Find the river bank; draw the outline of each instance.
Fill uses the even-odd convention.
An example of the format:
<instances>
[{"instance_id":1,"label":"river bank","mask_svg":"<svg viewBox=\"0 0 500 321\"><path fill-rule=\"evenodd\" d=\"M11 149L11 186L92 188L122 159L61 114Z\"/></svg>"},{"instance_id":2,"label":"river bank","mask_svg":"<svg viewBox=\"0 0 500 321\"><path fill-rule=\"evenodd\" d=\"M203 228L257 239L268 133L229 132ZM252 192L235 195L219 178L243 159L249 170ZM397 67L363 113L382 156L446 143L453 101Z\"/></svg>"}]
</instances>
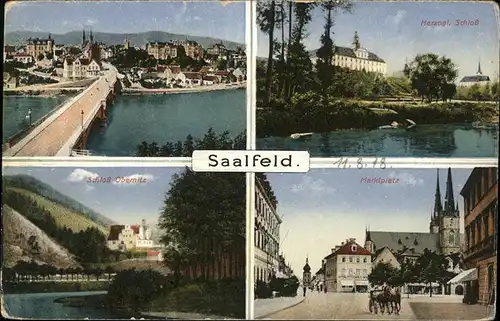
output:
<instances>
[{"instance_id":1,"label":"river bank","mask_svg":"<svg viewBox=\"0 0 500 321\"><path fill-rule=\"evenodd\" d=\"M39 90L26 89L10 90L4 89L4 97L32 97L49 98L53 98L63 96L68 96L68 97L76 95L85 88L77 87L75 88L67 88L65 89L55 88Z\"/></svg>"},{"instance_id":2,"label":"river bank","mask_svg":"<svg viewBox=\"0 0 500 321\"><path fill-rule=\"evenodd\" d=\"M71 292L103 291L107 291L109 285L109 281L84 281L78 282L69 281L65 282L16 282L18 283L10 282L3 282L3 290L5 294L15 294L36 293Z\"/></svg>"},{"instance_id":3,"label":"river bank","mask_svg":"<svg viewBox=\"0 0 500 321\"><path fill-rule=\"evenodd\" d=\"M190 88L160 88L156 89L140 88L123 88L121 92L122 95L164 95L169 94L192 93L209 92L216 91L229 90L242 89L246 88L246 83L237 83L233 84L223 85L205 86L201 86Z\"/></svg>"},{"instance_id":4,"label":"river bank","mask_svg":"<svg viewBox=\"0 0 500 321\"><path fill-rule=\"evenodd\" d=\"M462 102L422 104L417 103L399 104L376 102L334 101L327 108L319 104L302 103L289 109L285 108L257 108L257 138L274 137L288 137L291 133L302 132L310 132L321 133L342 130L371 130L395 121L403 122L408 118L419 124L431 125L437 124L470 123L474 122L491 123L498 123L499 111L499 106L491 103L482 103Z\"/></svg>"}]
</instances>

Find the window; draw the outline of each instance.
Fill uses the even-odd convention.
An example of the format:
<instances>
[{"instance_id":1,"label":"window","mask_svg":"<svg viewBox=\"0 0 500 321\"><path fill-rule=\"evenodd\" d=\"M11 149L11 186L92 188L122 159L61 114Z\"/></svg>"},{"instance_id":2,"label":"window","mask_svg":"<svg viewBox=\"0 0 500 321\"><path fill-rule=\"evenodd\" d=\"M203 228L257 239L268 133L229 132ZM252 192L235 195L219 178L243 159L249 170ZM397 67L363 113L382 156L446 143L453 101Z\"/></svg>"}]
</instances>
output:
<instances>
[{"instance_id":1,"label":"window","mask_svg":"<svg viewBox=\"0 0 500 321\"><path fill-rule=\"evenodd\" d=\"M360 269L356 269L356 276L359 276L360 274Z\"/></svg>"},{"instance_id":2,"label":"window","mask_svg":"<svg viewBox=\"0 0 500 321\"><path fill-rule=\"evenodd\" d=\"M356 262L359 263L360 263L360 259L361 258L357 257Z\"/></svg>"},{"instance_id":3,"label":"window","mask_svg":"<svg viewBox=\"0 0 500 321\"><path fill-rule=\"evenodd\" d=\"M449 243L450 245L454 245L455 243L455 237L454 232L452 229L450 232L449 239Z\"/></svg>"},{"instance_id":4,"label":"window","mask_svg":"<svg viewBox=\"0 0 500 321\"><path fill-rule=\"evenodd\" d=\"M353 271L353 269L349 269L349 270L348 274L351 275L352 275Z\"/></svg>"},{"instance_id":5,"label":"window","mask_svg":"<svg viewBox=\"0 0 500 321\"><path fill-rule=\"evenodd\" d=\"M345 261L345 257L342 257L342 262L345 263L346 259Z\"/></svg>"},{"instance_id":6,"label":"window","mask_svg":"<svg viewBox=\"0 0 500 321\"><path fill-rule=\"evenodd\" d=\"M367 270L365 269L363 269L363 275L367 275Z\"/></svg>"},{"instance_id":7,"label":"window","mask_svg":"<svg viewBox=\"0 0 500 321\"><path fill-rule=\"evenodd\" d=\"M349 257L349 262L352 263L353 262L353 258L351 257Z\"/></svg>"},{"instance_id":8,"label":"window","mask_svg":"<svg viewBox=\"0 0 500 321\"><path fill-rule=\"evenodd\" d=\"M483 214L483 218L484 230L485 237L486 239L489 235L489 226L488 222L489 218L489 214L490 213L486 212Z\"/></svg>"},{"instance_id":9,"label":"window","mask_svg":"<svg viewBox=\"0 0 500 321\"><path fill-rule=\"evenodd\" d=\"M367 263L367 259L366 256L363 260L363 263Z\"/></svg>"},{"instance_id":10,"label":"window","mask_svg":"<svg viewBox=\"0 0 500 321\"><path fill-rule=\"evenodd\" d=\"M480 219L482 218L478 217L477 220L477 225L476 223L477 227L477 240L478 242L482 241L482 234L481 230L482 231Z\"/></svg>"}]
</instances>

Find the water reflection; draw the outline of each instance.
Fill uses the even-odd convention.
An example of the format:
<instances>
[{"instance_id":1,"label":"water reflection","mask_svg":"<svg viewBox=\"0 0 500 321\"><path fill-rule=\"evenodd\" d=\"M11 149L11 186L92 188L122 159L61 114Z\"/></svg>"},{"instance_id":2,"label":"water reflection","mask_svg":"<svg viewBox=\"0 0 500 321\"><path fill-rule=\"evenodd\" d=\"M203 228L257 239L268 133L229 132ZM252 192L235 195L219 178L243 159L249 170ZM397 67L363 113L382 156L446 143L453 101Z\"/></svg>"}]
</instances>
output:
<instances>
[{"instance_id":1,"label":"water reflection","mask_svg":"<svg viewBox=\"0 0 500 321\"><path fill-rule=\"evenodd\" d=\"M306 140L293 140L287 137L274 137L258 139L257 143L258 149L271 150L308 150L312 157L347 156L374 156L397 157L498 157L498 127L477 129L468 124L448 124L446 125L419 125L414 131L398 130L378 130L368 131L364 130L340 131L319 134L315 134Z\"/></svg>"}]
</instances>

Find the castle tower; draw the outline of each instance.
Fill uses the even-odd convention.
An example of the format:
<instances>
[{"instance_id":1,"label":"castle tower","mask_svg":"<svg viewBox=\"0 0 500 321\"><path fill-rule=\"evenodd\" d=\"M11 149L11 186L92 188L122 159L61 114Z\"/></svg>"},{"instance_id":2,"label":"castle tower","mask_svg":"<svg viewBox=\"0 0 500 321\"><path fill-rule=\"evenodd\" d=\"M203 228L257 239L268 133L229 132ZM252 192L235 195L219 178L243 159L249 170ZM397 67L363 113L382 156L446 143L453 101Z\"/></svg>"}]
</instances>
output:
<instances>
[{"instance_id":1,"label":"castle tower","mask_svg":"<svg viewBox=\"0 0 500 321\"><path fill-rule=\"evenodd\" d=\"M306 263L303 268L303 285L307 287L308 286L310 285L311 279L311 269L308 263L308 259L306 256Z\"/></svg>"},{"instance_id":2,"label":"castle tower","mask_svg":"<svg viewBox=\"0 0 500 321\"><path fill-rule=\"evenodd\" d=\"M431 219L429 229L431 234L437 234L439 231L439 219L443 210L440 191L439 173L439 169L437 169L437 179L435 195L434 207L433 212L431 215Z\"/></svg>"},{"instance_id":3,"label":"castle tower","mask_svg":"<svg viewBox=\"0 0 500 321\"><path fill-rule=\"evenodd\" d=\"M452 178L451 167L448 171L446 186L445 203L444 208L439 219L439 236L441 253L445 255L460 252L460 214L458 209L458 205L454 200L454 196Z\"/></svg>"},{"instance_id":4,"label":"castle tower","mask_svg":"<svg viewBox=\"0 0 500 321\"><path fill-rule=\"evenodd\" d=\"M353 43L353 47L355 51L359 49L360 47L359 37L357 31L355 31L354 36Z\"/></svg>"}]
</instances>

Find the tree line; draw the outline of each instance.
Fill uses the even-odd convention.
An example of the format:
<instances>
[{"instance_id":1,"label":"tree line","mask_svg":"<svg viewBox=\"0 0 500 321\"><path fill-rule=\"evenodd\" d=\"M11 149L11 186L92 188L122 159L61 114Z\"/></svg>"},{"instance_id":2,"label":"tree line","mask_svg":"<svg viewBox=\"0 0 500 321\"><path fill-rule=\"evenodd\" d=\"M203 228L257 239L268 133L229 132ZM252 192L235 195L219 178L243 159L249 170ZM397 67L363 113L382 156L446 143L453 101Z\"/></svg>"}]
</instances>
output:
<instances>
[{"instance_id":1,"label":"tree line","mask_svg":"<svg viewBox=\"0 0 500 321\"><path fill-rule=\"evenodd\" d=\"M93 267L85 265L82 267L78 267L58 268L48 264L39 264L33 261L18 261L15 266L10 268L6 267L2 269L4 280L19 282L24 281L55 280L56 275L64 276L67 281L83 281L86 279L79 279L83 274L88 282L92 276L99 282L104 275L109 281L112 274L116 273L115 269L109 266L103 269L98 267Z\"/></svg>"},{"instance_id":2,"label":"tree line","mask_svg":"<svg viewBox=\"0 0 500 321\"><path fill-rule=\"evenodd\" d=\"M432 283L437 283L444 286L451 279L457 274L448 270L448 261L445 256L436 252L425 249L421 256L414 262L404 259L398 258L400 262L400 269L394 267L389 263L378 263L368 276L369 282L373 285L381 285L386 283L392 286L400 286L412 283L420 283L427 284L430 288L429 292L432 297Z\"/></svg>"}]
</instances>

